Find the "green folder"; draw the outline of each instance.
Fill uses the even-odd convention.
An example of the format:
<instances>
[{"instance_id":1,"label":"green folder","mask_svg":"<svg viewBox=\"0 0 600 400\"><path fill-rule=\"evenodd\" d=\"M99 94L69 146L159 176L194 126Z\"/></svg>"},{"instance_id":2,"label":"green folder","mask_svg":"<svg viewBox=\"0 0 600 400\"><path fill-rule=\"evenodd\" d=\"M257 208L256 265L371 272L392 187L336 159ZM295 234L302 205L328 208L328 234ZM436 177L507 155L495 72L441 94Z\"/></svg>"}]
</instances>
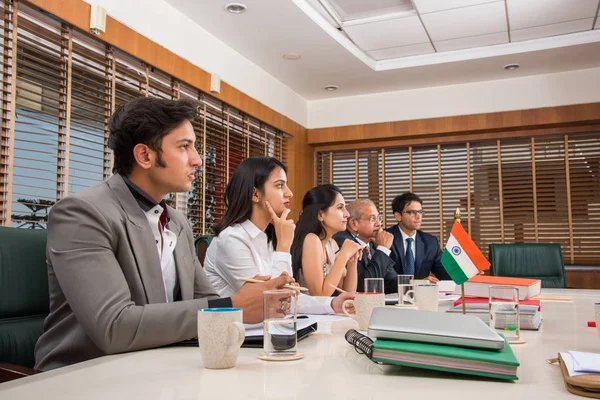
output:
<instances>
[{"instance_id":1,"label":"green folder","mask_svg":"<svg viewBox=\"0 0 600 400\"><path fill-rule=\"evenodd\" d=\"M519 363L506 339L504 349L498 351L477 349L427 343L377 339L373 345L372 361L421 368L510 380L518 380L516 373Z\"/></svg>"}]
</instances>

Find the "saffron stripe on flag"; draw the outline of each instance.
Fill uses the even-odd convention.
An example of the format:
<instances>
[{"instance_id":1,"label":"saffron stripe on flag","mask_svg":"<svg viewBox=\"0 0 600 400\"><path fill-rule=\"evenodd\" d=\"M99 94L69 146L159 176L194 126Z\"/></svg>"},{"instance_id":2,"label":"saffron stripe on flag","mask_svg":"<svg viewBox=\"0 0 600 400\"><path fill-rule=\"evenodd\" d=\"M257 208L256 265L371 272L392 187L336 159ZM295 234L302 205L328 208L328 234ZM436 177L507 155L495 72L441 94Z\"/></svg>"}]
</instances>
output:
<instances>
[{"instance_id":1,"label":"saffron stripe on flag","mask_svg":"<svg viewBox=\"0 0 600 400\"><path fill-rule=\"evenodd\" d=\"M491 265L468 235L462 226L459 222L455 222L451 231L451 235L454 236L457 241L460 245L462 249L468 256L478 271L486 269Z\"/></svg>"}]
</instances>

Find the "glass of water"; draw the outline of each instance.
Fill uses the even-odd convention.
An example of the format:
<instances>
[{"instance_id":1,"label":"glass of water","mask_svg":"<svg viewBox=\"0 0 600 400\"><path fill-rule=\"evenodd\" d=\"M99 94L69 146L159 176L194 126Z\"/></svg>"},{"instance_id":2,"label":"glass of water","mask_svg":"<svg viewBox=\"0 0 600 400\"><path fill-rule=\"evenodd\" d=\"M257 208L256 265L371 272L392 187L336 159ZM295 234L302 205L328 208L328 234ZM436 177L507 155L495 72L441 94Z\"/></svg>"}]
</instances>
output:
<instances>
[{"instance_id":1,"label":"glass of water","mask_svg":"<svg viewBox=\"0 0 600 400\"><path fill-rule=\"evenodd\" d=\"M414 305L406 295L407 292L413 289L414 282L413 281L414 275L398 275L398 305L412 306Z\"/></svg>"},{"instance_id":2,"label":"glass of water","mask_svg":"<svg viewBox=\"0 0 600 400\"><path fill-rule=\"evenodd\" d=\"M296 313L298 294L298 290L288 289L281 289L279 290L271 290L263 292L264 302L264 341L263 348L265 356L270 358L294 356L297 351L297 317Z\"/></svg>"},{"instance_id":3,"label":"glass of water","mask_svg":"<svg viewBox=\"0 0 600 400\"><path fill-rule=\"evenodd\" d=\"M384 279L382 278L365 278L364 281L364 291L367 293L384 293Z\"/></svg>"},{"instance_id":4,"label":"glass of water","mask_svg":"<svg viewBox=\"0 0 600 400\"><path fill-rule=\"evenodd\" d=\"M520 339L519 297L519 291L517 287L509 286L490 286L489 291L489 303L490 327L494 329L501 330L503 334L508 341Z\"/></svg>"}]
</instances>

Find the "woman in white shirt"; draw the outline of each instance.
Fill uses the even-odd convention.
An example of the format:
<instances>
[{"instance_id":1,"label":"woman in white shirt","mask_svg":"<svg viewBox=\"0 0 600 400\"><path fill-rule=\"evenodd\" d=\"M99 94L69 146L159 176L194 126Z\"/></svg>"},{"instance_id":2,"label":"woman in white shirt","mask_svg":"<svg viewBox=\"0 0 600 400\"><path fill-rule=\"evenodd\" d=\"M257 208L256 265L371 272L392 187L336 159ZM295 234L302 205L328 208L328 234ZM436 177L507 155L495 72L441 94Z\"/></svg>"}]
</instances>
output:
<instances>
[{"instance_id":1,"label":"woman in white shirt","mask_svg":"<svg viewBox=\"0 0 600 400\"><path fill-rule=\"evenodd\" d=\"M303 209L297 226L291 251L294 270L294 278L309 289L310 295L327 296L333 294L335 290L334 286L339 287L349 292L355 292L357 287L357 262L362 255L362 247L354 241L345 240L340 250L337 244L332 238L335 233L346 230L349 214L345 207L345 202L341 192L335 185L327 184L315 187L308 191L303 199Z\"/></svg>"},{"instance_id":2,"label":"woman in white shirt","mask_svg":"<svg viewBox=\"0 0 600 400\"><path fill-rule=\"evenodd\" d=\"M244 282L239 279L252 277L256 275L276 277L283 273L292 275L290 249L293 239L295 226L292 220L288 220L290 200L293 195L287 184L286 166L276 158L268 157L253 157L245 160L239 165L229 182L225 193L226 213L215 228L217 236L211 241L206 253L204 269L214 288L220 296L231 296L239 290ZM349 294L341 299L301 297L298 303L298 312L313 313L324 313L341 312L342 301L354 296Z\"/></svg>"}]
</instances>

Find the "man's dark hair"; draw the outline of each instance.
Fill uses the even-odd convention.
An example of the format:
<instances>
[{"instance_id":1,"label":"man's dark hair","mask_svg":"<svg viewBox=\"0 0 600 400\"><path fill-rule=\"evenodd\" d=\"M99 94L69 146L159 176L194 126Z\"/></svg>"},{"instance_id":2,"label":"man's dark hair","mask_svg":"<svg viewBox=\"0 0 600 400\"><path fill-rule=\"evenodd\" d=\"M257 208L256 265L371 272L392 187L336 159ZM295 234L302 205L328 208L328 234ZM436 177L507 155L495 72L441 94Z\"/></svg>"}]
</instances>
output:
<instances>
[{"instance_id":1,"label":"man's dark hair","mask_svg":"<svg viewBox=\"0 0 600 400\"><path fill-rule=\"evenodd\" d=\"M162 153L161 149L162 139L185 121L193 121L197 115L197 102L190 100L167 100L148 97L137 98L119 106L110 118L109 127L108 147L114 151L114 164L113 173L120 173L126 175L130 173L135 163L133 152L134 147L138 144L144 144L157 153L157 164L164 167L161 157Z\"/></svg>"},{"instance_id":2,"label":"man's dark hair","mask_svg":"<svg viewBox=\"0 0 600 400\"><path fill-rule=\"evenodd\" d=\"M413 201L419 202L422 206L422 200L415 193L407 192L403 194L395 197L392 202L392 209L393 213L397 212L402 213L405 207Z\"/></svg>"}]
</instances>

